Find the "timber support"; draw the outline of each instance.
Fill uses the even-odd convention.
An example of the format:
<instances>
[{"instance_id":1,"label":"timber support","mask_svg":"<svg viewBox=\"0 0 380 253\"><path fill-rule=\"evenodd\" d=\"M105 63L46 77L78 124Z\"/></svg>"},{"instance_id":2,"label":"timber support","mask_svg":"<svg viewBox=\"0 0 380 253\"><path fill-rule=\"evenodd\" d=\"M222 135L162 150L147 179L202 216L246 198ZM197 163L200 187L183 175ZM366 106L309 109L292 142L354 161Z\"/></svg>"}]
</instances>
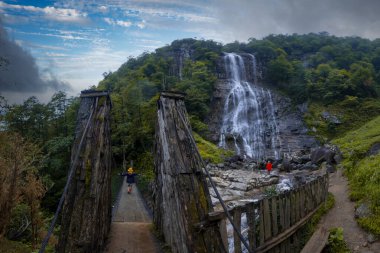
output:
<instances>
[{"instance_id":1,"label":"timber support","mask_svg":"<svg viewBox=\"0 0 380 253\"><path fill-rule=\"evenodd\" d=\"M80 107L78 112L75 139L72 149L71 161L72 172L69 173L69 181L67 194L64 202L62 214L61 231L57 251L61 253L68 252L102 252L110 229L111 215L111 154L110 131L110 117L111 101L108 92L88 91L84 91L81 95Z\"/></svg>"},{"instance_id":2,"label":"timber support","mask_svg":"<svg viewBox=\"0 0 380 253\"><path fill-rule=\"evenodd\" d=\"M197 150L191 131L184 102L184 94L169 92L162 92L158 102L158 117L156 126L155 161L154 208L154 222L157 228L163 235L166 242L170 247L173 253L185 253L198 252L196 253L226 252L223 242L218 222L207 222L208 213L213 210L207 184L203 171L203 162Z\"/></svg>"}]
</instances>

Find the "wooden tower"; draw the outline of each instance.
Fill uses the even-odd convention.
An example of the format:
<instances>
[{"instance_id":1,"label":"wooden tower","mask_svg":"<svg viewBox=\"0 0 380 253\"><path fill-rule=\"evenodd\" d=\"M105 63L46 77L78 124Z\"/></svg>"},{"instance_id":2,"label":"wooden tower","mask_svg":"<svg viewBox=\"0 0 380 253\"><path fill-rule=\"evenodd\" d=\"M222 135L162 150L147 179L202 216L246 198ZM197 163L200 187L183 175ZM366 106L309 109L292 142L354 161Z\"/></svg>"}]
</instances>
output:
<instances>
[{"instance_id":1,"label":"wooden tower","mask_svg":"<svg viewBox=\"0 0 380 253\"><path fill-rule=\"evenodd\" d=\"M108 92L88 91L83 91L81 95L80 107L78 112L75 139L72 149L71 161L73 170L71 174L72 176L65 199L62 212L61 233L59 240L57 251L61 253L66 252L102 252L110 229L111 217L111 159L110 126L110 117L111 101ZM80 155L76 158L78 151Z\"/></svg>"},{"instance_id":2,"label":"wooden tower","mask_svg":"<svg viewBox=\"0 0 380 253\"><path fill-rule=\"evenodd\" d=\"M199 154L193 138L184 102L184 95L180 93L166 92L162 92L158 102L158 118L156 126L155 161L155 175L156 177L154 187L154 222L159 231L162 233L166 242L170 246L173 253L189 253L196 252L198 253L225 252L218 223L211 224L206 222L208 213L212 210L211 201L205 177L202 171L203 165L202 159Z\"/></svg>"}]
</instances>

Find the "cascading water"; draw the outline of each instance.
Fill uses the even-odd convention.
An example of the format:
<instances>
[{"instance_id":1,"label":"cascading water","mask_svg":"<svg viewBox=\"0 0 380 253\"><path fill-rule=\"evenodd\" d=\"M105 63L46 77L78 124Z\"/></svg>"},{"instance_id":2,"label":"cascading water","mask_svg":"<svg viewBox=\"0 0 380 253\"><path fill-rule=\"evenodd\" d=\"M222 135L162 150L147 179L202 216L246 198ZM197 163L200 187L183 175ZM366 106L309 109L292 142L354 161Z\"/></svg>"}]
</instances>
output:
<instances>
[{"instance_id":1,"label":"cascading water","mask_svg":"<svg viewBox=\"0 0 380 253\"><path fill-rule=\"evenodd\" d=\"M232 53L227 53L224 57L225 69L227 74L228 84L230 90L226 98L224 106L224 112L220 135L219 146L228 148L230 142L232 142L237 154L246 155L252 158L260 160L269 157L273 157L277 159L280 157L279 145L280 141L274 105L271 92L261 87L257 86L257 75L256 60L253 55L248 55L249 63L253 70L253 84L249 80L244 59L242 56Z\"/></svg>"}]
</instances>

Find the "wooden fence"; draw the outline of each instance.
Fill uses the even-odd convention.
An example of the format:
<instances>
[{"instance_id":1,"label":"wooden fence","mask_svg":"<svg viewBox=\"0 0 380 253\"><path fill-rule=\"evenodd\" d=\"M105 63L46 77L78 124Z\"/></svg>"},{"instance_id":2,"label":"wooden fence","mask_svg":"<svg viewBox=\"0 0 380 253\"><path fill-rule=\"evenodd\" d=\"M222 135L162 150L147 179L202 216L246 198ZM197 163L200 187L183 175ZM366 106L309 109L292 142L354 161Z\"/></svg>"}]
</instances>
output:
<instances>
[{"instance_id":1,"label":"wooden fence","mask_svg":"<svg viewBox=\"0 0 380 253\"><path fill-rule=\"evenodd\" d=\"M248 241L251 251L257 253L267 252L280 253L296 253L301 251L302 243L302 236L299 230L326 200L328 192L328 175L324 174L319 176L313 180L290 191L285 192L279 195L263 199L240 206L235 207L229 211L237 228L241 231L242 217L245 219L248 227L241 232L248 235ZM221 231L227 231L224 211L209 213L208 221L220 221ZM244 246L242 245L238 236L234 230L234 253L241 253Z\"/></svg>"}]
</instances>

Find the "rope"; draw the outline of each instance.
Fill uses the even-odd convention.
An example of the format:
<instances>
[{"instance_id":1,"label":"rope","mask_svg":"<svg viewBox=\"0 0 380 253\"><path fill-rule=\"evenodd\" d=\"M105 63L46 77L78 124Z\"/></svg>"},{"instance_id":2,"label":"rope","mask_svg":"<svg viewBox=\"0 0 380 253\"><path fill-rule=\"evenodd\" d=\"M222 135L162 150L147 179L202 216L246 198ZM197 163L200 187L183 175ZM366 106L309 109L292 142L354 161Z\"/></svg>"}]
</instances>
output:
<instances>
[{"instance_id":1,"label":"rope","mask_svg":"<svg viewBox=\"0 0 380 253\"><path fill-rule=\"evenodd\" d=\"M207 177L208 177L212 187L226 215L234 230L249 253L254 253L253 251L249 249L249 246L247 242L239 231L237 227L236 227L230 214L229 213L227 208L216 187L214 182L213 181L199 152L197 148L196 148L196 152L201 159L200 159L206 173ZM182 121L194 146L196 147L196 142L195 141L193 137L192 133L188 127L185 120L180 112L177 109L178 114L179 114Z\"/></svg>"},{"instance_id":2,"label":"rope","mask_svg":"<svg viewBox=\"0 0 380 253\"><path fill-rule=\"evenodd\" d=\"M59 214L62 208L62 206L68 190L68 187L72 179L79 157L83 142L91 121L94 112L97 106L98 102L98 96L95 101L95 105L92 109L84 130L79 144L78 149L73 162L70 167L70 171L68 177L64 190L62 194L56 211L53 219L50 225L48 232L43 241L39 253L44 253L47 245L52 234Z\"/></svg>"}]
</instances>

